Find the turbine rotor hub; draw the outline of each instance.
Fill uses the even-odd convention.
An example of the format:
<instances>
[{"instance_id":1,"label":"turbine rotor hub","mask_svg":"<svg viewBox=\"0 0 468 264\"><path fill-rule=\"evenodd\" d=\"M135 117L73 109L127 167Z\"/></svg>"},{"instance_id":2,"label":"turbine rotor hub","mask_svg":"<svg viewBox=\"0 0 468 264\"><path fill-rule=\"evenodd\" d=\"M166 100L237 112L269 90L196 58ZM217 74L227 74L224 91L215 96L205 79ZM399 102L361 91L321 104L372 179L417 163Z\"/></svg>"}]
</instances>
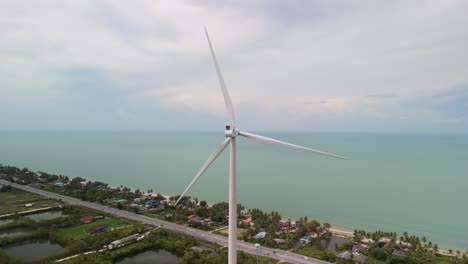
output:
<instances>
[{"instance_id":1,"label":"turbine rotor hub","mask_svg":"<svg viewBox=\"0 0 468 264\"><path fill-rule=\"evenodd\" d=\"M236 129L234 128L233 130L230 126L226 126L225 135L227 137L231 137L233 138L238 136L239 135L239 131Z\"/></svg>"}]
</instances>

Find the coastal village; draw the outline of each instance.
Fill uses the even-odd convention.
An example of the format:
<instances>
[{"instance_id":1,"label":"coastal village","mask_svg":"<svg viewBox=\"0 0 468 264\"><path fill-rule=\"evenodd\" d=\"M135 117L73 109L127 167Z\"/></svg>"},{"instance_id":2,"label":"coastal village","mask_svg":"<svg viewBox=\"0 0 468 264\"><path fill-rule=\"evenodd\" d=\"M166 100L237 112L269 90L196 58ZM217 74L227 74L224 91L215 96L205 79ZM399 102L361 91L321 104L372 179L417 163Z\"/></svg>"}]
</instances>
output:
<instances>
[{"instance_id":1,"label":"coastal village","mask_svg":"<svg viewBox=\"0 0 468 264\"><path fill-rule=\"evenodd\" d=\"M333 229L331 225L304 217L297 220L283 219L278 212L264 212L259 209L247 209L238 204L238 239L253 243L257 243L264 247L280 249L331 262L342 263L468 263L467 255L459 251L443 250L437 245L426 239L404 233L399 236L397 233L379 231L375 232L367 232L361 229L350 232ZM0 165L0 179L30 186L47 191L65 195L123 210L195 228L216 234L227 236L228 204L224 202L211 204L196 198L184 197L177 206L174 205L179 196L171 197L153 193L153 190L135 190L122 186L113 188L103 182L91 182L81 178L70 179L64 176ZM53 232L55 240L70 245L73 240L83 239L90 244L94 243L93 236L99 236L102 243L86 247L76 248L64 254L54 256L53 260L59 260L63 263L70 263L100 252L112 252L143 243L154 233L162 232L153 228L88 210L72 207L57 201L29 197L22 203L18 203L14 206L0 208L0 219L21 219L31 213L59 211L73 216L69 223ZM221 251L199 243L190 243L187 250L205 257L217 258ZM7 245L19 242L13 237L0 237L0 245ZM0 232L19 227L14 221L0 226ZM8 193L12 191L8 186L0 186L0 192ZM33 223L26 221L28 227L39 226L41 222Z\"/></svg>"}]
</instances>

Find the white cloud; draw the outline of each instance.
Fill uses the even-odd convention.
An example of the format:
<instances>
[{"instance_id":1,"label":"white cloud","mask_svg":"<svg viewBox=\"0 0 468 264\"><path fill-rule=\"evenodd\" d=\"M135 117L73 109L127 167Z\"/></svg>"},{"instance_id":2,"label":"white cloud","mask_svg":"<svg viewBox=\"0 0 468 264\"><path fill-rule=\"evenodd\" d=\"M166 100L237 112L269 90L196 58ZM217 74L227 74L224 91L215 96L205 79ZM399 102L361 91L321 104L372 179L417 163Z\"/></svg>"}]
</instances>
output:
<instances>
[{"instance_id":1,"label":"white cloud","mask_svg":"<svg viewBox=\"0 0 468 264\"><path fill-rule=\"evenodd\" d=\"M392 116L391 107L399 108L398 101L407 100L423 95L429 95L468 81L468 69L466 48L468 44L467 30L460 25L468 22L463 10L467 3L453 1L442 4L438 1L425 3L424 7L403 1L403 2L367 6L349 10L348 15L330 20L325 19L320 23L305 23L283 31L279 27L272 31L278 34L257 40L264 46L254 45L252 50L246 47L244 52L237 54L224 54L219 59L228 65L223 68L235 103L242 104L248 101L253 103L262 111L279 113L284 111L293 112L299 117L310 114L336 115L340 116L361 114L365 117ZM364 98L369 94L400 94L393 104L383 104L378 100L371 100ZM188 104L197 105L213 112L222 111L222 106L216 109L202 96L192 96ZM214 87L216 83L202 80L187 83L185 94L193 94L193 87ZM328 104L311 107L298 106L298 102L303 102L305 98L325 100ZM215 34L215 46L219 47L216 40L223 37ZM201 94L208 94L210 91L198 89ZM185 93L180 88L178 94Z\"/></svg>"},{"instance_id":2,"label":"white cloud","mask_svg":"<svg viewBox=\"0 0 468 264\"><path fill-rule=\"evenodd\" d=\"M416 119L436 110L401 108L405 103L468 82L468 29L463 25L468 24L467 1L428 1L422 2L400 1L364 1L335 4L328 1L319 1L314 4L295 2L305 8L299 15L280 11L283 17L279 18L274 5L267 2L251 7L249 3L220 7L182 1L147 1L130 2L104 1L1 1L0 9L0 65L3 75L0 81L0 92L18 107L24 107L20 102L36 99L40 102L67 95L60 91L60 86L68 80L61 73L76 69L86 69L98 71L115 84L115 94L123 89L128 96L145 104L153 97L154 103L169 108L194 111L220 116L224 114L224 107L203 32L203 25L207 25L239 117L246 116L246 111L253 111L249 118L255 120L273 119L280 125L285 123L302 125L301 120L326 117L332 120L355 119L396 119L395 112L413 111L399 115ZM304 102L324 102L317 104L308 104Z\"/></svg>"}]
</instances>

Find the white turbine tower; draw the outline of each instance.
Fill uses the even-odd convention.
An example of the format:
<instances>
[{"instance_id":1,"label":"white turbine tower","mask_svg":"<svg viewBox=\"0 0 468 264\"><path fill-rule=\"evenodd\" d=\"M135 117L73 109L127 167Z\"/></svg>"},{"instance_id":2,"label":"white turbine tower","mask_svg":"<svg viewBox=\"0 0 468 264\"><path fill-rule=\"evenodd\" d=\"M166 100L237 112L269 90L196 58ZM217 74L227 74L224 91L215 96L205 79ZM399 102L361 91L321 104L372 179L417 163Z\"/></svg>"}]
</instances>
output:
<instances>
[{"instance_id":1,"label":"white turbine tower","mask_svg":"<svg viewBox=\"0 0 468 264\"><path fill-rule=\"evenodd\" d=\"M226 139L216 147L209 157L176 202L176 205L180 201L187 192L200 177L222 152L229 143L230 145L230 164L229 187L229 224L228 251L228 264L237 264L237 247L236 243L237 231L237 208L236 185L236 137L240 135L259 143L309 152L341 159L345 159L347 158L336 155L308 148L284 142L266 137L245 132L238 130L236 123L234 111L231 99L225 85L207 30L205 26L205 31L214 64L216 70L223 95L227 111L231 120L231 126L226 126L225 134Z\"/></svg>"}]
</instances>

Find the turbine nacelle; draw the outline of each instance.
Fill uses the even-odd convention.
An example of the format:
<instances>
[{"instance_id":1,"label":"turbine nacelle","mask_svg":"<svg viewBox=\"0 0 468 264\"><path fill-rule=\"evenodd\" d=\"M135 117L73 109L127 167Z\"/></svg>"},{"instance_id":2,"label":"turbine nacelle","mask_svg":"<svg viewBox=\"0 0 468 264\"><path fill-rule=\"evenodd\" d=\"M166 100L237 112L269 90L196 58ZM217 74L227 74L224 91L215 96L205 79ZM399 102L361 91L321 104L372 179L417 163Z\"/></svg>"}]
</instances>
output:
<instances>
[{"instance_id":1,"label":"turbine nacelle","mask_svg":"<svg viewBox=\"0 0 468 264\"><path fill-rule=\"evenodd\" d=\"M238 136L239 134L239 130L235 128L231 128L231 126L226 126L225 135L226 137L230 137L233 138Z\"/></svg>"}]
</instances>

